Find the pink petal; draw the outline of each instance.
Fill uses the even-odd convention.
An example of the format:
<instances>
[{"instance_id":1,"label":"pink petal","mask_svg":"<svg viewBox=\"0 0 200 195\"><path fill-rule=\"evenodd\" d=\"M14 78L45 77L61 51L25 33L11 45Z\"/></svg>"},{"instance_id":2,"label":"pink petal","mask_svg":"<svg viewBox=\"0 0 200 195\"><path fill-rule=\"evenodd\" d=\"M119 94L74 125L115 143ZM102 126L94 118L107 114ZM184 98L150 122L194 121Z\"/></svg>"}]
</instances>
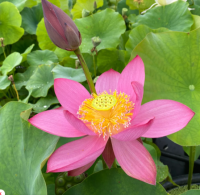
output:
<instances>
[{"instance_id":1,"label":"pink petal","mask_svg":"<svg viewBox=\"0 0 200 195\"><path fill-rule=\"evenodd\" d=\"M57 97L62 106L67 110L75 115L76 115L79 108L79 107L85 99L91 98L91 97L88 91L79 83L75 81L67 79L61 78L54 80L54 89Z\"/></svg>"},{"instance_id":2,"label":"pink petal","mask_svg":"<svg viewBox=\"0 0 200 195\"><path fill-rule=\"evenodd\" d=\"M81 167L84 166L93 161L102 153L105 147L108 137L104 140L101 135L101 137L97 136L87 136L83 138L66 144L57 149L51 156L48 161L47 166L47 172L61 172L73 170Z\"/></svg>"},{"instance_id":3,"label":"pink petal","mask_svg":"<svg viewBox=\"0 0 200 195\"><path fill-rule=\"evenodd\" d=\"M59 110L55 109L56 110L50 110L42 112L36 115L29 119L29 122L34 126L48 133L59 136L64 137L78 137L86 135L83 132L79 131L72 126L66 119L63 113L63 110Z\"/></svg>"},{"instance_id":4,"label":"pink petal","mask_svg":"<svg viewBox=\"0 0 200 195\"><path fill-rule=\"evenodd\" d=\"M136 56L124 69L121 74L118 82L118 86L117 91L120 92L120 91L125 93L128 95L133 96L133 101L135 97L131 83L134 81L140 83L143 87L145 78L144 65L142 59L138 56ZM132 98L131 99L132 101Z\"/></svg>"},{"instance_id":5,"label":"pink petal","mask_svg":"<svg viewBox=\"0 0 200 195\"><path fill-rule=\"evenodd\" d=\"M118 82L119 76L120 78L120 73L117 72L112 69L109 69L111 70L105 72L102 74L101 75L98 79L96 83L95 89L96 87L97 94L101 93L105 91L110 92L110 89L112 93L113 92L117 89Z\"/></svg>"},{"instance_id":6,"label":"pink petal","mask_svg":"<svg viewBox=\"0 0 200 195\"><path fill-rule=\"evenodd\" d=\"M149 130L152 125L154 121L154 119L150 119L147 123L139 125L140 126L136 126L130 127L119 133L112 136L114 138L120 140L127 141L131 141L139 138L140 137Z\"/></svg>"},{"instance_id":7,"label":"pink petal","mask_svg":"<svg viewBox=\"0 0 200 195\"><path fill-rule=\"evenodd\" d=\"M87 170L94 164L95 160L81 167L68 172L68 175L71 176L76 176L81 174Z\"/></svg>"},{"instance_id":8,"label":"pink petal","mask_svg":"<svg viewBox=\"0 0 200 195\"><path fill-rule=\"evenodd\" d=\"M74 128L79 130L81 132L88 135L97 135L87 127L84 122L79 119L72 114L68 111L64 110L63 112L66 119Z\"/></svg>"},{"instance_id":9,"label":"pink petal","mask_svg":"<svg viewBox=\"0 0 200 195\"><path fill-rule=\"evenodd\" d=\"M136 117L135 116L134 123L139 123L144 120L151 117L155 117L153 124L151 126L147 132L142 135L144 137L155 138L165 136L176 132L180 130L185 127L195 114L190 108L181 103L171 100L156 100L149 102L141 106L141 110Z\"/></svg>"},{"instance_id":10,"label":"pink petal","mask_svg":"<svg viewBox=\"0 0 200 195\"><path fill-rule=\"evenodd\" d=\"M134 104L135 102L134 110L132 118L134 118L136 116L140 109L143 97L143 86L139 83L135 81L131 83L132 86L136 96L135 100Z\"/></svg>"},{"instance_id":11,"label":"pink petal","mask_svg":"<svg viewBox=\"0 0 200 195\"><path fill-rule=\"evenodd\" d=\"M110 141L112 141L113 149L117 160L121 167L126 173L128 175L132 177L150 184L156 185L156 167L154 162L151 156L144 146L138 141L136 140L128 142L120 141L114 138Z\"/></svg>"},{"instance_id":12,"label":"pink petal","mask_svg":"<svg viewBox=\"0 0 200 195\"><path fill-rule=\"evenodd\" d=\"M113 151L111 142L110 137L109 139L104 150L102 154L103 158L105 161L108 167L111 168L114 161L115 160L115 156Z\"/></svg>"}]
</instances>

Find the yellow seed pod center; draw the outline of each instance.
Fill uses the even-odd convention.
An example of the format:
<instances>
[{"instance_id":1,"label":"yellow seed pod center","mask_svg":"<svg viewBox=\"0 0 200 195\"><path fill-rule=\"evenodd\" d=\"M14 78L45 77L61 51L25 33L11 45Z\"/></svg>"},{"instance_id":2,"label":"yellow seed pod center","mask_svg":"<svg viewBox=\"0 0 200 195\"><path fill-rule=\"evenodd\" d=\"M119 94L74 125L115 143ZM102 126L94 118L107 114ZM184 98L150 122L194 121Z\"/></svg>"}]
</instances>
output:
<instances>
[{"instance_id":1,"label":"yellow seed pod center","mask_svg":"<svg viewBox=\"0 0 200 195\"><path fill-rule=\"evenodd\" d=\"M115 98L113 95L103 94L104 95L97 96L92 102L92 107L96 109L97 110L108 110L112 108L117 102L116 96Z\"/></svg>"}]
</instances>

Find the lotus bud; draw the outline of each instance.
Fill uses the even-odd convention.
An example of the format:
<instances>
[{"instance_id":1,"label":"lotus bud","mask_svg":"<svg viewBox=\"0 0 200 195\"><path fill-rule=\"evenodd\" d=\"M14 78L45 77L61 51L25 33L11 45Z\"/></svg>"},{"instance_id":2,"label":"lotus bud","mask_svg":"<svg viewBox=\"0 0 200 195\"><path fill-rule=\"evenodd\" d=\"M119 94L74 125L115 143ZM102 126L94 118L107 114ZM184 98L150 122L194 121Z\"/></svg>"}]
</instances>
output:
<instances>
[{"instance_id":1,"label":"lotus bud","mask_svg":"<svg viewBox=\"0 0 200 195\"><path fill-rule=\"evenodd\" d=\"M14 84L14 80L13 75L10 75L8 78L8 80L10 80L12 84Z\"/></svg>"},{"instance_id":2,"label":"lotus bud","mask_svg":"<svg viewBox=\"0 0 200 195\"><path fill-rule=\"evenodd\" d=\"M97 8L97 4L95 0L93 5L94 9L95 11Z\"/></svg>"},{"instance_id":3,"label":"lotus bud","mask_svg":"<svg viewBox=\"0 0 200 195\"><path fill-rule=\"evenodd\" d=\"M128 11L128 9L126 8L122 8L122 16L126 16L126 15Z\"/></svg>"},{"instance_id":4,"label":"lotus bud","mask_svg":"<svg viewBox=\"0 0 200 195\"><path fill-rule=\"evenodd\" d=\"M82 12L82 18L86 17L90 15L90 11L89 11L85 9L83 9Z\"/></svg>"},{"instance_id":5,"label":"lotus bud","mask_svg":"<svg viewBox=\"0 0 200 195\"><path fill-rule=\"evenodd\" d=\"M4 47L4 38L0 38L1 47Z\"/></svg>"},{"instance_id":6,"label":"lotus bud","mask_svg":"<svg viewBox=\"0 0 200 195\"><path fill-rule=\"evenodd\" d=\"M42 5L43 9L45 26L48 34L52 42L57 46L62 49L69 50L67 51L72 51L77 50L81 43L81 35L78 29L73 21L66 13L56 6L46 0L42 0Z\"/></svg>"},{"instance_id":7,"label":"lotus bud","mask_svg":"<svg viewBox=\"0 0 200 195\"><path fill-rule=\"evenodd\" d=\"M77 69L80 65L80 61L79 60L75 60L75 68Z\"/></svg>"},{"instance_id":8,"label":"lotus bud","mask_svg":"<svg viewBox=\"0 0 200 195\"><path fill-rule=\"evenodd\" d=\"M93 37L92 40L93 45L95 48L101 43L101 39L98 37Z\"/></svg>"}]
</instances>

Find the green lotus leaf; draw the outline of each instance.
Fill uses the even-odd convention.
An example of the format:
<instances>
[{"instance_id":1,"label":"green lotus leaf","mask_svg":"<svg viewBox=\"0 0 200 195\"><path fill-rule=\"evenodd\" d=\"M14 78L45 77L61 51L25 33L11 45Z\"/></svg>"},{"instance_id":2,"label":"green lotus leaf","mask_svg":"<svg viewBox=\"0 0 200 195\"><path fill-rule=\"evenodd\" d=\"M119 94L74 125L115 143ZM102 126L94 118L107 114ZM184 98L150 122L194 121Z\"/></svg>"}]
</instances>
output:
<instances>
[{"instance_id":1,"label":"green lotus leaf","mask_svg":"<svg viewBox=\"0 0 200 195\"><path fill-rule=\"evenodd\" d=\"M36 66L44 64L47 65L54 63L58 63L58 59L56 55L52 51L46 50L40 51L42 50L38 50L33 52L32 51L29 55L28 53L27 59L27 63L28 62L30 66Z\"/></svg>"},{"instance_id":2,"label":"green lotus leaf","mask_svg":"<svg viewBox=\"0 0 200 195\"><path fill-rule=\"evenodd\" d=\"M63 195L78 195L76 194L86 195L90 194L95 195L107 194L122 195L127 195L131 194L138 195L167 195L167 193L163 187L158 183L157 182L156 186L147 184L147 183L134 179L125 174L123 170L119 168L114 168L110 169L106 169L93 174L85 179L82 183L78 184L66 191Z\"/></svg>"},{"instance_id":3,"label":"green lotus leaf","mask_svg":"<svg viewBox=\"0 0 200 195\"><path fill-rule=\"evenodd\" d=\"M7 79L9 78L6 76L0 76L0 90L5 90L11 83L11 81Z\"/></svg>"},{"instance_id":4,"label":"green lotus leaf","mask_svg":"<svg viewBox=\"0 0 200 195\"><path fill-rule=\"evenodd\" d=\"M200 73L200 58L199 54L200 50L199 46L200 38L200 29L197 29L189 33L179 32L166 32L154 34L150 32L143 41L139 43L132 53L132 58L137 54L143 59L145 66L145 82L143 103L158 99L171 99L183 103L192 109L196 113L186 127L176 133L169 135L168 138L180 145L185 146L200 145L200 133L199 129L200 123L200 107L198 106L200 102L200 81L199 77Z\"/></svg>"},{"instance_id":5,"label":"green lotus leaf","mask_svg":"<svg viewBox=\"0 0 200 195\"><path fill-rule=\"evenodd\" d=\"M33 74L28 81L26 85L26 89L30 92L31 92L31 95L36 98L39 97L46 97L48 92L49 88L53 86L54 81L52 72L51 72L54 67L54 65L39 65L37 69L35 70Z\"/></svg>"},{"instance_id":6,"label":"green lotus leaf","mask_svg":"<svg viewBox=\"0 0 200 195\"><path fill-rule=\"evenodd\" d=\"M180 195L199 195L200 194L200 190L196 189L197 190L190 190L183 193Z\"/></svg>"},{"instance_id":7,"label":"green lotus leaf","mask_svg":"<svg viewBox=\"0 0 200 195\"><path fill-rule=\"evenodd\" d=\"M30 8L37 5L38 4L38 0L26 0L25 7L29 7Z\"/></svg>"},{"instance_id":8,"label":"green lotus leaf","mask_svg":"<svg viewBox=\"0 0 200 195\"><path fill-rule=\"evenodd\" d=\"M27 0L9 0L9 2L15 5L19 11L22 11L24 8ZM5 2L7 1L5 0L0 0L0 3Z\"/></svg>"},{"instance_id":9,"label":"green lotus leaf","mask_svg":"<svg viewBox=\"0 0 200 195\"><path fill-rule=\"evenodd\" d=\"M26 61L27 57L27 56L32 50L35 45L33 44L27 48L24 52L24 53L21 54L22 58L23 56L22 62Z\"/></svg>"},{"instance_id":10,"label":"green lotus leaf","mask_svg":"<svg viewBox=\"0 0 200 195\"><path fill-rule=\"evenodd\" d=\"M59 137L49 134L38 129L34 127L27 122L28 117L31 111L31 106L23 103L17 102L10 102L0 109L0 119L1 117L0 126L0 140L1 144L0 149L0 175L4 177L0 177L0 183L1 189L5 190L5 194L14 195L47 195L47 191L45 182L41 172L41 166L42 162L49 157L54 150Z\"/></svg>"},{"instance_id":11,"label":"green lotus leaf","mask_svg":"<svg viewBox=\"0 0 200 195\"><path fill-rule=\"evenodd\" d=\"M6 58L3 62L3 64L1 68L0 67L0 71L1 71L3 75L6 75L11 71L17 66L21 63L22 59L22 56L19 54L21 53L15 52L13 53L6 57Z\"/></svg>"},{"instance_id":12,"label":"green lotus leaf","mask_svg":"<svg viewBox=\"0 0 200 195\"><path fill-rule=\"evenodd\" d=\"M33 108L34 111L38 113L46 110L52 105L57 104L59 104L59 102L55 96L53 96L49 95L49 96L42 98L39 99L36 104L32 104Z\"/></svg>"},{"instance_id":13,"label":"green lotus leaf","mask_svg":"<svg viewBox=\"0 0 200 195\"><path fill-rule=\"evenodd\" d=\"M30 66L32 67L28 67L28 69L23 73L18 73L14 75L14 79L17 91L18 90L20 90L24 85L25 87L30 78L34 73L37 68L37 66Z\"/></svg>"},{"instance_id":14,"label":"green lotus leaf","mask_svg":"<svg viewBox=\"0 0 200 195\"><path fill-rule=\"evenodd\" d=\"M140 10L140 12L145 10L149 8L149 7L155 3L155 0L126 0L126 4L131 8L129 9L133 9L132 10L136 9Z\"/></svg>"},{"instance_id":15,"label":"green lotus leaf","mask_svg":"<svg viewBox=\"0 0 200 195\"><path fill-rule=\"evenodd\" d=\"M3 37L4 39L4 45L12 44L16 42L23 36L24 32L23 28L20 28L22 20L21 16L18 10L15 5L9 2L4 2L0 4L0 37Z\"/></svg>"},{"instance_id":16,"label":"green lotus leaf","mask_svg":"<svg viewBox=\"0 0 200 195\"><path fill-rule=\"evenodd\" d=\"M168 31L169 30L165 28L153 29L152 29L147 26L144 25L140 25L136 27L137 28L132 29L129 35L129 38L125 46L127 51L130 53L131 53L134 48L143 40L148 33L152 32L156 33Z\"/></svg>"},{"instance_id":17,"label":"green lotus leaf","mask_svg":"<svg viewBox=\"0 0 200 195\"><path fill-rule=\"evenodd\" d=\"M196 146L195 151L194 161L195 161L199 158L200 154L200 146ZM190 147L188 147L184 146L183 148L185 152L186 152L189 157L190 155Z\"/></svg>"},{"instance_id":18,"label":"green lotus leaf","mask_svg":"<svg viewBox=\"0 0 200 195\"><path fill-rule=\"evenodd\" d=\"M49 37L47 32L46 29L44 22L44 17L38 24L37 30L36 31L37 39L39 43L39 47L43 50L50 50L54 51L56 48L56 44L55 46Z\"/></svg>"},{"instance_id":19,"label":"green lotus leaf","mask_svg":"<svg viewBox=\"0 0 200 195\"><path fill-rule=\"evenodd\" d=\"M166 28L170 30L177 31L189 32L193 23L193 19L191 14L189 10L188 9L188 3L182 1L178 1L171 4L165 6L161 6L155 7L146 12L144 15L140 15L136 18L136 22L134 26L140 25L141 24L146 25L152 29L157 29L162 27Z\"/></svg>"},{"instance_id":20,"label":"green lotus leaf","mask_svg":"<svg viewBox=\"0 0 200 195\"><path fill-rule=\"evenodd\" d=\"M103 0L81 0L77 0L76 3L71 11L73 16L73 19L82 18L82 10L84 9L90 11L92 13L94 10L94 2L96 1L97 7L98 8L102 6L103 6Z\"/></svg>"},{"instance_id":21,"label":"green lotus leaf","mask_svg":"<svg viewBox=\"0 0 200 195\"><path fill-rule=\"evenodd\" d=\"M123 50L111 49L105 49L98 52L97 61L97 67L99 72L102 73L108 70L113 69L119 72L121 72L124 68L128 62L130 56L129 56L127 52Z\"/></svg>"},{"instance_id":22,"label":"green lotus leaf","mask_svg":"<svg viewBox=\"0 0 200 195\"><path fill-rule=\"evenodd\" d=\"M192 15L194 22L194 23L191 28L191 30L194 30L200 27L200 16L196 15Z\"/></svg>"},{"instance_id":23,"label":"green lotus leaf","mask_svg":"<svg viewBox=\"0 0 200 195\"><path fill-rule=\"evenodd\" d=\"M80 69L76 69L68 67L65 67L58 65L52 70L54 77L54 79L59 78L65 78L79 82L83 82L86 81L86 78L82 68Z\"/></svg>"},{"instance_id":24,"label":"green lotus leaf","mask_svg":"<svg viewBox=\"0 0 200 195\"><path fill-rule=\"evenodd\" d=\"M42 7L41 3L39 4L38 5L31 8L26 7L21 13L22 17L22 26L25 30L27 33L32 34L36 34L36 31L38 23L40 22L43 17L43 14Z\"/></svg>"},{"instance_id":25,"label":"green lotus leaf","mask_svg":"<svg viewBox=\"0 0 200 195\"><path fill-rule=\"evenodd\" d=\"M101 39L101 43L97 47L98 51L102 49L111 48L116 48L119 43L119 39L122 33L123 34L124 33L126 28L125 23L121 15L113 10L109 9L105 9L105 10L90 16L80 19L76 19L75 22L81 34L82 38L82 43L80 47L82 52L85 53L91 53L91 49L93 48L92 40L90 40L94 37L98 37Z\"/></svg>"}]
</instances>

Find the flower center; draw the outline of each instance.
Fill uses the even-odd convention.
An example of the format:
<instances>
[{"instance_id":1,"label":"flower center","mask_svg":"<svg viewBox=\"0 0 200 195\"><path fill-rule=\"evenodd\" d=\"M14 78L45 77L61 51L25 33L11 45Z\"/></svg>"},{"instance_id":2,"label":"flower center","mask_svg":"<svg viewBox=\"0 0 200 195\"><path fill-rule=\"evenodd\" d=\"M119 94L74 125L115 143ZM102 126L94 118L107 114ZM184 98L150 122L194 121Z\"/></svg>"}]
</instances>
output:
<instances>
[{"instance_id":1,"label":"flower center","mask_svg":"<svg viewBox=\"0 0 200 195\"><path fill-rule=\"evenodd\" d=\"M92 98L88 99L85 100L79 108L78 114L79 118L80 119L93 131L97 134L102 135L102 133L104 137L108 135L111 136L112 134L116 134L122 131L130 125L131 118L133 114L134 104L129 100L130 98L131 97L125 94L120 92L118 95L117 91L115 91L111 94L106 93L108 92L104 92L98 95L94 94L92 94Z\"/></svg>"},{"instance_id":2,"label":"flower center","mask_svg":"<svg viewBox=\"0 0 200 195\"><path fill-rule=\"evenodd\" d=\"M117 102L117 98L116 100L115 96L106 94L105 95L103 94L99 96L97 96L97 97L93 99L92 103L92 107L96 109L97 110L108 110L112 108Z\"/></svg>"}]
</instances>

